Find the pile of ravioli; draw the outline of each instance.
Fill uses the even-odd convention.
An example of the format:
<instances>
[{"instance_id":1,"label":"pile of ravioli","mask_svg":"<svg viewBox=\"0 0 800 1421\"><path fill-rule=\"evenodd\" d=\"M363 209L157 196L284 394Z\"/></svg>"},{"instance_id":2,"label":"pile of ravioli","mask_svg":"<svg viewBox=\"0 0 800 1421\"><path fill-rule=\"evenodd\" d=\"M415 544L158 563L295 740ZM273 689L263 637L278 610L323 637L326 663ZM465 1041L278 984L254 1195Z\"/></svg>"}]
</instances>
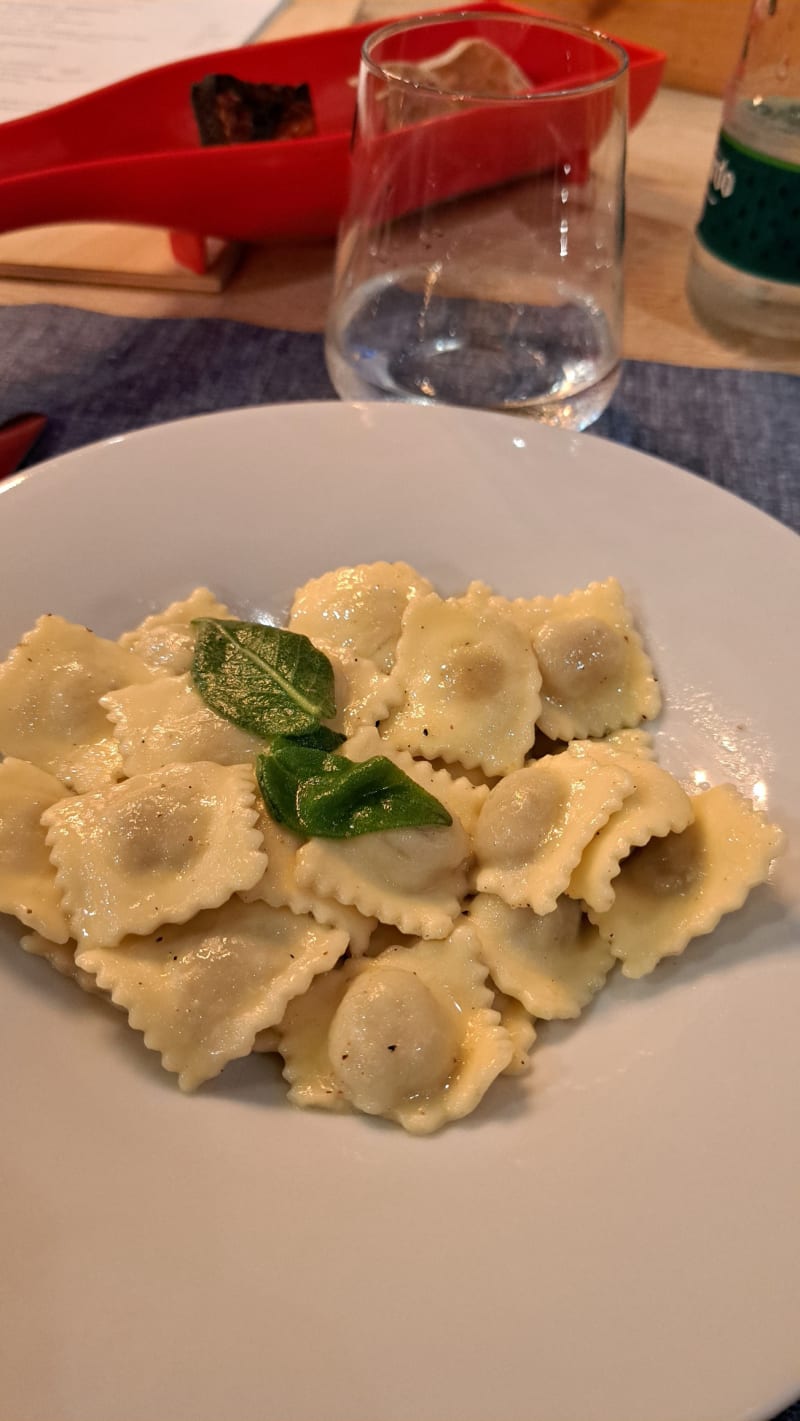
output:
<instances>
[{"instance_id":1,"label":"pile of ravioli","mask_svg":"<svg viewBox=\"0 0 800 1421\"><path fill-rule=\"evenodd\" d=\"M691 795L655 761L651 738L638 726L660 712L660 690L621 588L614 578L565 595L509 601L476 582L461 597L440 598L426 579L405 563L378 563L328 572L297 591L288 624L324 650L334 666L337 713L330 725L348 736L341 752L356 762L385 754L448 808L451 825L302 841L271 818L257 791L252 763L262 743L208 709L192 685L193 618L232 616L207 589L199 589L113 642L51 614L42 617L0 667L0 906L26 926L21 946L121 1009L187 1091L252 1051L278 1051L294 1104L383 1116L418 1134L471 1113L497 1076L526 1069L538 1019L575 1018L602 987L617 961L625 977L641 977L741 905L780 849L782 834L728 784Z\"/></svg>"}]
</instances>

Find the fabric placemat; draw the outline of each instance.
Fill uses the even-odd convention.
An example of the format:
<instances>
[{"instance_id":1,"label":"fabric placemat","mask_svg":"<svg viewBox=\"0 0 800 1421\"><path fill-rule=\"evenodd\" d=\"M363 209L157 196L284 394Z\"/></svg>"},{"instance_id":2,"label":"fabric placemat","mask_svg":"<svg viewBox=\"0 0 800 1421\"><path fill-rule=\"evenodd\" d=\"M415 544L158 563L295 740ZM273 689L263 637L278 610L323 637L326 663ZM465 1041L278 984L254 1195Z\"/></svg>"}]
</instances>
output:
<instances>
[{"instance_id":1,"label":"fabric placemat","mask_svg":"<svg viewBox=\"0 0 800 1421\"><path fill-rule=\"evenodd\" d=\"M27 410L47 415L47 429L25 462L29 465L93 441L168 420L221 409L287 401L336 398L325 368L321 336L266 329L228 320L118 318L47 304L0 309L0 423ZM785 374L681 367L658 363L627 361L616 396L592 433L671 461L731 490L800 532L800 378Z\"/></svg>"},{"instance_id":2,"label":"fabric placemat","mask_svg":"<svg viewBox=\"0 0 800 1421\"><path fill-rule=\"evenodd\" d=\"M217 410L262 404L336 398L325 368L322 337L215 319L149 319L110 317L76 309L40 304L0 309L0 423L29 411L47 415L46 430L24 462L24 467L95 441L166 421ZM627 361L614 400L591 433L676 463L739 495L800 532L800 378L782 374L682 367L659 363ZM800 1401L786 1410L774 1421L800 1421Z\"/></svg>"}]
</instances>

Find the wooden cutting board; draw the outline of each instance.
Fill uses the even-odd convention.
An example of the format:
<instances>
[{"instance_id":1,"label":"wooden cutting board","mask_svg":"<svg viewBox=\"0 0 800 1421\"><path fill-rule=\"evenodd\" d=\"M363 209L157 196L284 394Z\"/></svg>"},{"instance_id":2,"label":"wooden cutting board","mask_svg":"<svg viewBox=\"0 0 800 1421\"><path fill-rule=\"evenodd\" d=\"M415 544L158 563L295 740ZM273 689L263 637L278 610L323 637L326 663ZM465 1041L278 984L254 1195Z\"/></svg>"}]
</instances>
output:
<instances>
[{"instance_id":1,"label":"wooden cutting board","mask_svg":"<svg viewBox=\"0 0 800 1421\"><path fill-rule=\"evenodd\" d=\"M168 234L158 230L124 225L98 224L62 224L0 234L0 277L104 285L121 285L181 291L217 292L223 289L236 267L243 249L235 244L212 241L205 242L206 270L199 274L178 263L173 255Z\"/></svg>"},{"instance_id":2,"label":"wooden cutting board","mask_svg":"<svg viewBox=\"0 0 800 1421\"><path fill-rule=\"evenodd\" d=\"M63 224L0 234L0 277L33 280L151 288L190 292L214 293L222 290L235 270L244 249L235 244L210 240L205 243L206 270L197 273L176 261L167 232L129 225L94 224ZM259 38L269 40L353 24L361 0L291 0L269 23Z\"/></svg>"}]
</instances>

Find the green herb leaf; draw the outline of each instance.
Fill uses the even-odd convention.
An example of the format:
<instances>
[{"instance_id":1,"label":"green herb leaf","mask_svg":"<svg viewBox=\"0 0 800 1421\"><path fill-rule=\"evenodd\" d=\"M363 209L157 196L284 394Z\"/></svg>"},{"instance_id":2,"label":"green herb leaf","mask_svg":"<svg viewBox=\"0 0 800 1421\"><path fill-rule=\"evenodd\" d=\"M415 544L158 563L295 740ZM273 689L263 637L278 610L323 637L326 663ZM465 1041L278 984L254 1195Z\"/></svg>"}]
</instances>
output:
<instances>
[{"instance_id":1,"label":"green herb leaf","mask_svg":"<svg viewBox=\"0 0 800 1421\"><path fill-rule=\"evenodd\" d=\"M382 831L427 826L446 826L452 824L452 817L442 804L418 785L387 757L377 756L359 764L349 763L346 772L333 775L312 777L300 786L297 797L298 818L310 836L345 838Z\"/></svg>"},{"instance_id":2,"label":"green herb leaf","mask_svg":"<svg viewBox=\"0 0 800 1421\"><path fill-rule=\"evenodd\" d=\"M269 751L256 759L256 775L264 801L274 818L303 836L345 839L368 833L413 827L444 826L453 823L450 814L436 799L420 787L390 760L380 756L361 763L354 763L341 756L299 746L284 738L274 740Z\"/></svg>"},{"instance_id":3,"label":"green herb leaf","mask_svg":"<svg viewBox=\"0 0 800 1421\"><path fill-rule=\"evenodd\" d=\"M287 744L330 753L336 750L346 741L346 736L325 726L319 726L314 729L296 735L276 737Z\"/></svg>"},{"instance_id":4,"label":"green herb leaf","mask_svg":"<svg viewBox=\"0 0 800 1421\"><path fill-rule=\"evenodd\" d=\"M333 670L327 658L305 636L265 625L205 618L194 621L198 631L191 674L196 688L208 707L238 726L266 740L276 735L299 735L311 731L319 732L319 722L335 715Z\"/></svg>"},{"instance_id":5,"label":"green herb leaf","mask_svg":"<svg viewBox=\"0 0 800 1421\"><path fill-rule=\"evenodd\" d=\"M267 808L276 822L284 824L298 834L307 836L308 832L298 815L297 802L300 786L311 779L322 779L326 775L345 774L351 762L340 756L300 744L287 737L275 737L268 751L257 757L255 767L257 783Z\"/></svg>"}]
</instances>

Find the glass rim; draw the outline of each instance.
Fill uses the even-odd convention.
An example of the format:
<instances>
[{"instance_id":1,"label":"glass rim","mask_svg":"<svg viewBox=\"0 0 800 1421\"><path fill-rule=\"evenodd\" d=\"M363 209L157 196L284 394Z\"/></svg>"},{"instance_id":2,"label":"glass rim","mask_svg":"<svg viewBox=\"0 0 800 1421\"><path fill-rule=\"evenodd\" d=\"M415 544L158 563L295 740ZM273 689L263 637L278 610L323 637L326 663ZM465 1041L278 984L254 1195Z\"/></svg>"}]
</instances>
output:
<instances>
[{"instance_id":1,"label":"glass rim","mask_svg":"<svg viewBox=\"0 0 800 1421\"><path fill-rule=\"evenodd\" d=\"M534 15L486 10L479 11L466 8L460 11L442 10L393 21L372 32L363 42L360 57L361 65L373 76L422 94L457 100L477 100L488 105L528 104L556 98L582 97L615 84L629 69L630 57L622 45L602 32L588 27ZM402 32L461 22L466 20L501 22L532 28L543 28L594 41L616 61L616 68L612 74L569 87L556 89L549 87L543 91L508 95L486 94L478 90L446 91L435 85L389 72L383 64L372 58L371 49L378 43Z\"/></svg>"}]
</instances>

